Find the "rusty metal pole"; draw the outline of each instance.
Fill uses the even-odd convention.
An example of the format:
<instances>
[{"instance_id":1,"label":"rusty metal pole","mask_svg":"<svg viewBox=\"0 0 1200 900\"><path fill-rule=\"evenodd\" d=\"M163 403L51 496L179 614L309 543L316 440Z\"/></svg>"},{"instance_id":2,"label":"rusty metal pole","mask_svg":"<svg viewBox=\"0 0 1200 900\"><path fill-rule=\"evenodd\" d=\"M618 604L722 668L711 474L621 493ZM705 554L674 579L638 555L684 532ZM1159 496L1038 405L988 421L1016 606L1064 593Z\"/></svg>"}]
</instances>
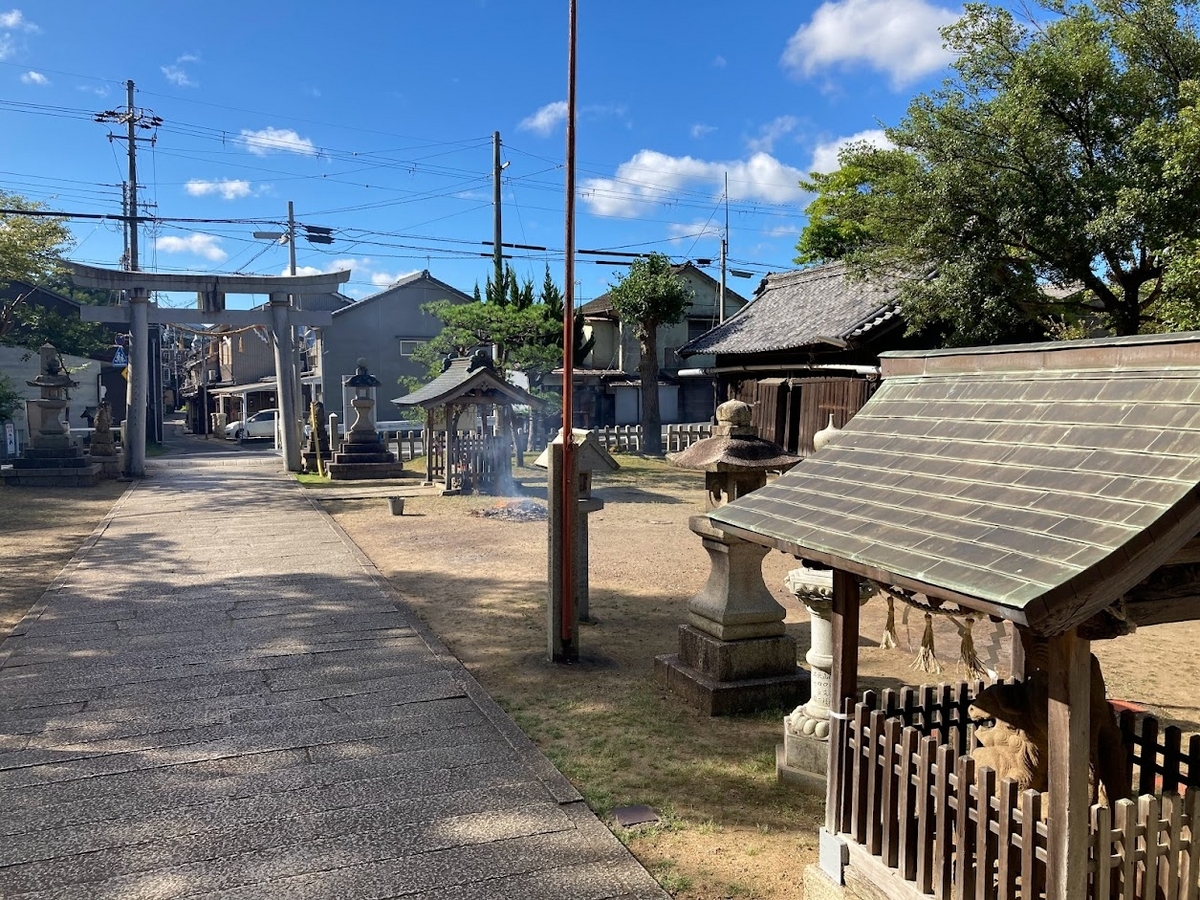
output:
<instances>
[{"instance_id":1,"label":"rusty metal pole","mask_svg":"<svg viewBox=\"0 0 1200 900\"><path fill-rule=\"evenodd\" d=\"M573 532L576 510L565 500L575 494L572 489L576 471L573 437L573 348L574 329L575 173L576 68L577 0L568 0L569 11L568 28L568 80L566 125L565 248L564 285L567 301L564 305L563 336L563 458L561 491L563 498L561 524L562 529L561 588L562 596L561 637L565 647L571 647L577 652L576 636L572 633L574 573Z\"/></svg>"}]
</instances>

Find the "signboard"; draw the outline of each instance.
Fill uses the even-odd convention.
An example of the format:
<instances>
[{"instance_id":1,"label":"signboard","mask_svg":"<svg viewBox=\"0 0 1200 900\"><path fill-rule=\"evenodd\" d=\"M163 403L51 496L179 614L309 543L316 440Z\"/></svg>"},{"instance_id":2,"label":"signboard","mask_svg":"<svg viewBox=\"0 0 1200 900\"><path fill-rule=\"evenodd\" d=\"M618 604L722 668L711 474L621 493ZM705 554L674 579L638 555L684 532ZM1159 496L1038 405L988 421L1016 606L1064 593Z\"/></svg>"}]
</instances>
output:
<instances>
[{"instance_id":1,"label":"signboard","mask_svg":"<svg viewBox=\"0 0 1200 900\"><path fill-rule=\"evenodd\" d=\"M8 456L15 456L17 452L17 447L15 426L13 422L5 422L5 434L6 452Z\"/></svg>"},{"instance_id":2,"label":"signboard","mask_svg":"<svg viewBox=\"0 0 1200 900\"><path fill-rule=\"evenodd\" d=\"M128 358L124 346L118 346L115 351L112 362L113 365L119 367L123 367L128 365Z\"/></svg>"}]
</instances>

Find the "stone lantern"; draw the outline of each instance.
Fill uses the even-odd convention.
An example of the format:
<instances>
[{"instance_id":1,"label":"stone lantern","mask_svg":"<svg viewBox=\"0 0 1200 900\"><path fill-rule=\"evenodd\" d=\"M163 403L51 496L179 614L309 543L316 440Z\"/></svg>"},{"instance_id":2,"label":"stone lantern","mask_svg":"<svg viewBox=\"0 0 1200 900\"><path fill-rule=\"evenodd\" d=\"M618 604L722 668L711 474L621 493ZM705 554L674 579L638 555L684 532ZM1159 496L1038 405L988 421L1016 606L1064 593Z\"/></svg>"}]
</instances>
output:
<instances>
[{"instance_id":1,"label":"stone lantern","mask_svg":"<svg viewBox=\"0 0 1200 900\"><path fill-rule=\"evenodd\" d=\"M357 415L339 452L333 454L327 469L331 480L379 479L396 478L404 475L403 466L387 448L375 429L374 399L373 392L382 382L368 371L367 360L359 358L355 375L344 378L343 385L353 389L351 403Z\"/></svg>"},{"instance_id":2,"label":"stone lantern","mask_svg":"<svg viewBox=\"0 0 1200 900\"><path fill-rule=\"evenodd\" d=\"M726 715L783 705L793 705L807 695L807 675L796 666L796 642L784 632L785 609L775 600L763 581L761 565L768 549L762 545L744 541L714 528L705 514L690 518L689 527L700 539L711 560L711 571L705 587L688 602L688 622L679 629L679 653L655 659L656 678L708 715ZM706 512L721 506L765 485L768 471L789 469L801 459L774 443L759 437L751 422L751 407L739 401L730 401L719 406L713 436L667 458L675 467L705 471Z\"/></svg>"},{"instance_id":3,"label":"stone lantern","mask_svg":"<svg viewBox=\"0 0 1200 900\"><path fill-rule=\"evenodd\" d=\"M61 416L69 401L69 389L78 386L64 370L57 349L46 343L39 350L39 373L34 380L27 382L29 386L39 388L40 397L32 402L33 408L37 410L38 422L29 421L31 444L37 448L66 449L69 445L69 431Z\"/></svg>"}]
</instances>

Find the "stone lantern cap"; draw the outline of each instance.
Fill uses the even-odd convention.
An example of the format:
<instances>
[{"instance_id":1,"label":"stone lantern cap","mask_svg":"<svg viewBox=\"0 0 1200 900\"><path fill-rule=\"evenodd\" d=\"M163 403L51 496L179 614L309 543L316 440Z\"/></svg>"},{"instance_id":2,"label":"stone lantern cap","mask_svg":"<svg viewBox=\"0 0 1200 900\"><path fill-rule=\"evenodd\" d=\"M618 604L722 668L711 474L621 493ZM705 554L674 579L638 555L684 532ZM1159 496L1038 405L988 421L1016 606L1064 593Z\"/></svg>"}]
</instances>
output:
<instances>
[{"instance_id":1,"label":"stone lantern cap","mask_svg":"<svg viewBox=\"0 0 1200 900\"><path fill-rule=\"evenodd\" d=\"M346 385L352 387L376 387L381 385L382 383L377 377L369 373L367 361L364 357L357 360L357 367L356 374L352 376L347 380Z\"/></svg>"},{"instance_id":2,"label":"stone lantern cap","mask_svg":"<svg viewBox=\"0 0 1200 900\"><path fill-rule=\"evenodd\" d=\"M52 344L44 344L39 349L39 373L34 380L25 382L32 387L54 388L73 387L78 386L78 382L73 381L66 372L57 349Z\"/></svg>"},{"instance_id":3,"label":"stone lantern cap","mask_svg":"<svg viewBox=\"0 0 1200 900\"><path fill-rule=\"evenodd\" d=\"M572 437L576 452L576 466L580 472L591 472L605 470L617 471L621 466L600 442L593 431L581 429L572 429ZM533 466L549 469L549 447L547 447L535 461ZM551 443L561 445L563 441L563 433L561 429Z\"/></svg>"},{"instance_id":4,"label":"stone lantern cap","mask_svg":"<svg viewBox=\"0 0 1200 900\"><path fill-rule=\"evenodd\" d=\"M760 437L751 422L751 409L746 403L734 400L721 404L716 411L717 422L711 437L704 439L677 453L667 455L668 462L676 467L707 472L748 472L789 469L801 461L801 457L794 455L778 444Z\"/></svg>"}]
</instances>

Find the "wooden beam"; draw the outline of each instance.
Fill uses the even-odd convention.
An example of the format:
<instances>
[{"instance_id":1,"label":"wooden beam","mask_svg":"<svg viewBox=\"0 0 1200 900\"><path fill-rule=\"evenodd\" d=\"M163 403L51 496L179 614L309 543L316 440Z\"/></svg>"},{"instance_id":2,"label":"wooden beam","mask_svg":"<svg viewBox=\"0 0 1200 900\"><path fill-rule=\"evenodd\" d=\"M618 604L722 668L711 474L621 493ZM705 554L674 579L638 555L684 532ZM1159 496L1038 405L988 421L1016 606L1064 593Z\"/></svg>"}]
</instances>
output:
<instances>
[{"instance_id":1,"label":"wooden beam","mask_svg":"<svg viewBox=\"0 0 1200 900\"><path fill-rule=\"evenodd\" d=\"M1047 872L1047 900L1074 900L1085 896L1087 884L1090 732L1090 643L1079 638L1074 629L1049 640L1048 705L1048 758L1049 826Z\"/></svg>"},{"instance_id":2,"label":"wooden beam","mask_svg":"<svg viewBox=\"0 0 1200 900\"><path fill-rule=\"evenodd\" d=\"M826 830L834 834L843 829L840 819L842 791L846 789L848 778L843 752L846 723L839 719L845 708L847 699L853 700L857 693L858 647L860 601L857 576L835 568L832 575L832 665L830 695L831 725L829 741L829 761L827 777L826 810Z\"/></svg>"}]
</instances>

